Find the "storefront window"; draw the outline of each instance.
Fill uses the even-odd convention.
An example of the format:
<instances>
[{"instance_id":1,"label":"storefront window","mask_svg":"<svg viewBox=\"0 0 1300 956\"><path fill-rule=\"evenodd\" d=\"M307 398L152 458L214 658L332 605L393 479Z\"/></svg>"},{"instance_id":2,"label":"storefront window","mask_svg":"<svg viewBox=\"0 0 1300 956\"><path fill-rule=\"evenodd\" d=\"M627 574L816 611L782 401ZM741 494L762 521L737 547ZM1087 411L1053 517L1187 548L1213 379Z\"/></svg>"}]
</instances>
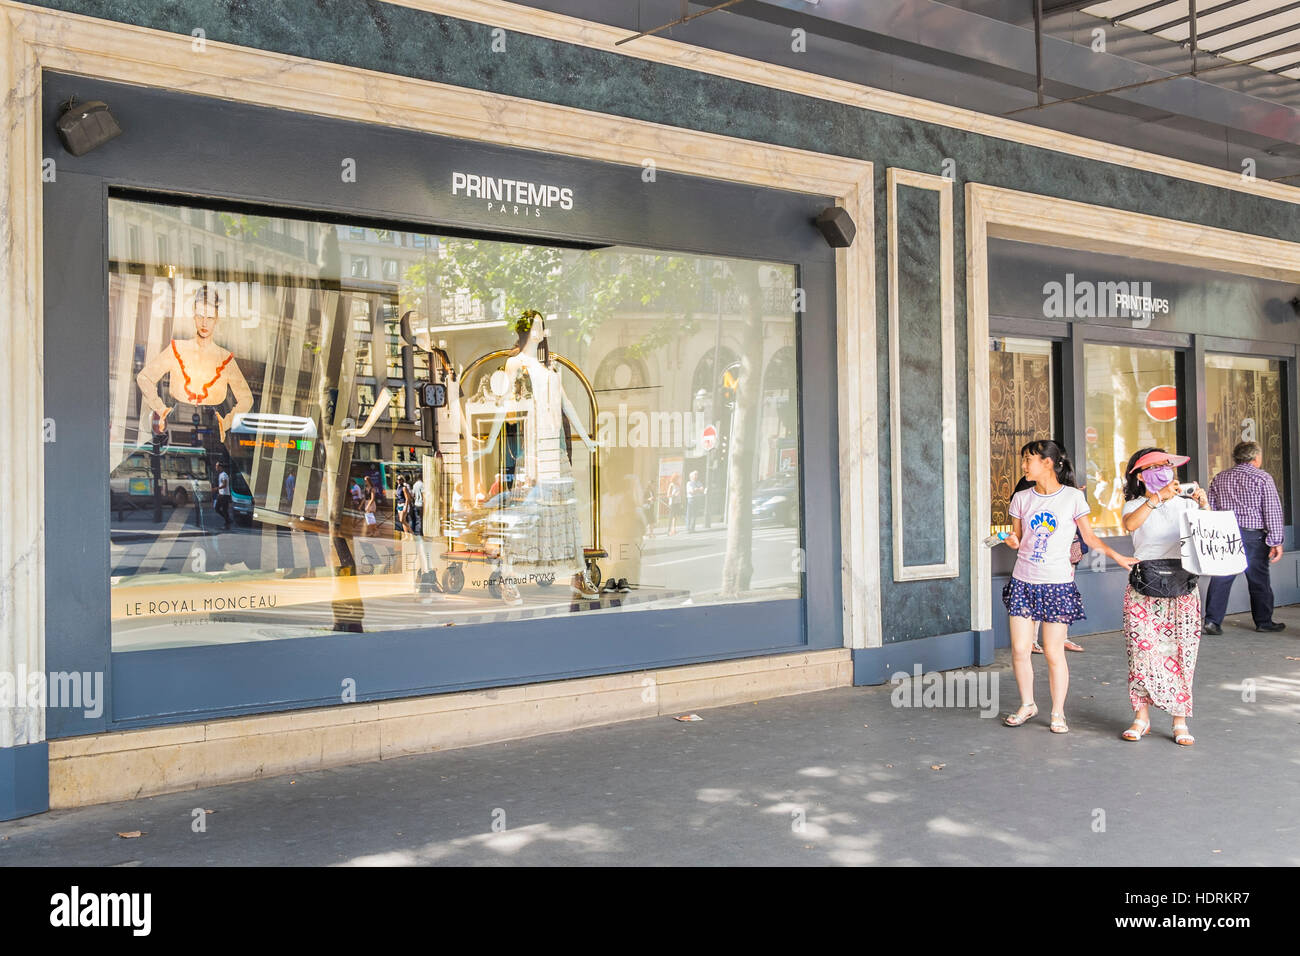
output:
<instances>
[{"instance_id":1,"label":"storefront window","mask_svg":"<svg viewBox=\"0 0 1300 956\"><path fill-rule=\"evenodd\" d=\"M1052 369L1053 345L1050 341L1014 338L995 338L991 340L990 371L990 417L992 522L995 530L1010 530L1008 507L1016 485L1022 476L1019 449L1029 441L1053 437L1056 433Z\"/></svg>"},{"instance_id":2,"label":"storefront window","mask_svg":"<svg viewBox=\"0 0 1300 956\"><path fill-rule=\"evenodd\" d=\"M1129 457L1139 448L1151 446L1178 453L1177 421L1181 400L1176 393L1175 353L1171 350L1090 344L1085 346L1086 402L1085 406L1086 448L1074 461L1080 478L1086 477L1092 522L1099 534L1122 535L1120 521L1123 503L1124 470Z\"/></svg>"},{"instance_id":3,"label":"storefront window","mask_svg":"<svg viewBox=\"0 0 1300 956\"><path fill-rule=\"evenodd\" d=\"M221 215L235 224L198 239L190 273L131 253L152 253L167 222L204 220L204 211L112 198L109 267L111 579L113 647L116 651L500 621L801 597L797 328L790 290L799 285L794 266L619 247L575 249L323 226L318 249L289 237L314 234L305 221ZM447 404L435 409L436 447L421 439L420 408L407 405L420 380L445 385ZM362 280L379 245L398 261L396 284L386 291ZM225 281L203 268L218 245L257 280ZM412 378L403 369L402 348L415 347ZM126 225L139 230L139 246L128 246ZM415 346L398 334L404 315Z\"/></svg>"},{"instance_id":4,"label":"storefront window","mask_svg":"<svg viewBox=\"0 0 1300 956\"><path fill-rule=\"evenodd\" d=\"M1264 358L1211 354L1206 357L1206 403L1208 439L1207 480L1234 465L1232 454L1234 446L1241 441L1256 441L1263 450L1263 469L1273 477L1281 495L1288 524L1291 518L1286 486L1285 463L1286 459L1281 362Z\"/></svg>"}]
</instances>

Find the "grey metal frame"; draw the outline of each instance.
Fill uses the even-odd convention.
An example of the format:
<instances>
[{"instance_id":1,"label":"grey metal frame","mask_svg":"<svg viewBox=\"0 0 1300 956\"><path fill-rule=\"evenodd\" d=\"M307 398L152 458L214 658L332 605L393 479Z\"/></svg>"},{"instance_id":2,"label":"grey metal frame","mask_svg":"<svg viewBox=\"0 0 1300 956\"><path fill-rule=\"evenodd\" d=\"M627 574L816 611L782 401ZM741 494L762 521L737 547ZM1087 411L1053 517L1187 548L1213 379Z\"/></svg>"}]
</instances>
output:
<instances>
[{"instance_id":1,"label":"grey metal frame","mask_svg":"<svg viewBox=\"0 0 1300 956\"><path fill-rule=\"evenodd\" d=\"M641 169L499 147L48 72L44 77L45 155L57 157L57 181L45 189L45 341L47 413L58 422L58 441L46 446L47 666L52 670L105 671L108 706L97 720L65 708L50 711L48 735L54 738L143 725L338 703L343 678L355 679L358 699L370 700L842 645L838 494L835 257L811 222L830 199L664 173L646 185ZM425 631L349 634L222 646L110 653L107 460L107 199L112 188L144 190L181 201L227 201L432 230L503 231L484 221L477 208L438 189L462 163L528 180L580 185L570 216L509 224L509 235L565 242L619 244L795 264L808 301L798 332L802 532L806 553L803 599L546 619ZM70 94L108 102L125 134L81 158L65 153L52 132L54 120ZM356 159L357 180L341 183L341 158Z\"/></svg>"}]
</instances>

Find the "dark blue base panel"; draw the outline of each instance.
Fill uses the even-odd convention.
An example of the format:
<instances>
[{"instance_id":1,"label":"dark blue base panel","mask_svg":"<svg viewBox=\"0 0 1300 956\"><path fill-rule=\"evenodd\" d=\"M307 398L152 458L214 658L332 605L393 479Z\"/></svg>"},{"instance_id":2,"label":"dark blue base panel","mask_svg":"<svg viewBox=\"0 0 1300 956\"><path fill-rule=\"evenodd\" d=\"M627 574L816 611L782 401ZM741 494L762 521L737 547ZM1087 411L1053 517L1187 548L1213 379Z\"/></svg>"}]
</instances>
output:
<instances>
[{"instance_id":1,"label":"dark blue base panel","mask_svg":"<svg viewBox=\"0 0 1300 956\"><path fill-rule=\"evenodd\" d=\"M916 666L924 673L976 666L985 666L993 663L994 639L992 631L966 631L886 644L882 647L853 649L854 686L889 684L892 675L901 672L912 675Z\"/></svg>"},{"instance_id":2,"label":"dark blue base panel","mask_svg":"<svg viewBox=\"0 0 1300 956\"><path fill-rule=\"evenodd\" d=\"M1113 565L1106 571L1087 571L1086 562L1078 568L1075 579L1083 599L1087 619L1071 625L1069 633L1076 636L1120 630L1122 626L1123 595L1127 585L1127 572ZM1280 561L1271 566L1272 588L1276 606L1300 604L1300 552L1286 552ZM996 648L1010 645L1008 616L1002 603L1001 592L1009 577L1002 575L993 577L993 630ZM1229 615L1249 611L1249 598L1245 575L1237 575L1232 589L1228 609ZM1202 578L1200 587L1203 603L1208 579Z\"/></svg>"},{"instance_id":3,"label":"dark blue base panel","mask_svg":"<svg viewBox=\"0 0 1300 956\"><path fill-rule=\"evenodd\" d=\"M43 742L0 749L0 820L9 820L44 812L49 809L49 767L48 744Z\"/></svg>"},{"instance_id":4,"label":"dark blue base panel","mask_svg":"<svg viewBox=\"0 0 1300 956\"><path fill-rule=\"evenodd\" d=\"M336 635L112 654L113 720L110 729L343 703L343 691L353 687L356 701L369 701L665 667L716 660L825 648L802 640L805 631L803 601L783 600L599 615L577 620L575 616L417 631Z\"/></svg>"}]
</instances>

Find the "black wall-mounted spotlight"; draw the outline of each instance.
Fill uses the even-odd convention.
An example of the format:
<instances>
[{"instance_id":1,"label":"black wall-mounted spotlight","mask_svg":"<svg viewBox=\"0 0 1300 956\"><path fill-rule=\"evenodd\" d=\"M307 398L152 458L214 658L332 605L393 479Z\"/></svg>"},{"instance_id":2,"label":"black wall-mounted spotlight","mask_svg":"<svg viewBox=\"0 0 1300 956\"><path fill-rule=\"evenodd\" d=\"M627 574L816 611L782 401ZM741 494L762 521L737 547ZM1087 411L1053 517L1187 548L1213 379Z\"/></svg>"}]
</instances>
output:
<instances>
[{"instance_id":1,"label":"black wall-mounted spotlight","mask_svg":"<svg viewBox=\"0 0 1300 956\"><path fill-rule=\"evenodd\" d=\"M122 130L106 104L100 101L89 101L78 104L71 98L56 123L56 129L63 145L73 156L82 156L121 134Z\"/></svg>"},{"instance_id":2,"label":"black wall-mounted spotlight","mask_svg":"<svg viewBox=\"0 0 1300 956\"><path fill-rule=\"evenodd\" d=\"M852 243L856 234L856 227L847 210L838 206L830 206L823 210L814 220L816 226L830 246L834 248L848 248Z\"/></svg>"}]
</instances>

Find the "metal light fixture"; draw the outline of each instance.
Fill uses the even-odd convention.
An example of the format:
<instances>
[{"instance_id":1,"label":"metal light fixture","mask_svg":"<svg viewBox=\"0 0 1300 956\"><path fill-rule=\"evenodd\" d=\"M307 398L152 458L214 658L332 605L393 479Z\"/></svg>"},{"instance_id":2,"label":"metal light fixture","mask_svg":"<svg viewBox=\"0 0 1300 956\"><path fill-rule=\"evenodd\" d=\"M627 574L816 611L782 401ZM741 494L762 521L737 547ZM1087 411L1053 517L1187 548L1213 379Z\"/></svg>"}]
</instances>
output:
<instances>
[{"instance_id":1,"label":"metal light fixture","mask_svg":"<svg viewBox=\"0 0 1300 956\"><path fill-rule=\"evenodd\" d=\"M101 101L88 101L78 105L74 98L69 100L55 124L58 135L65 148L74 156L82 156L121 134L122 130L106 104Z\"/></svg>"}]
</instances>

